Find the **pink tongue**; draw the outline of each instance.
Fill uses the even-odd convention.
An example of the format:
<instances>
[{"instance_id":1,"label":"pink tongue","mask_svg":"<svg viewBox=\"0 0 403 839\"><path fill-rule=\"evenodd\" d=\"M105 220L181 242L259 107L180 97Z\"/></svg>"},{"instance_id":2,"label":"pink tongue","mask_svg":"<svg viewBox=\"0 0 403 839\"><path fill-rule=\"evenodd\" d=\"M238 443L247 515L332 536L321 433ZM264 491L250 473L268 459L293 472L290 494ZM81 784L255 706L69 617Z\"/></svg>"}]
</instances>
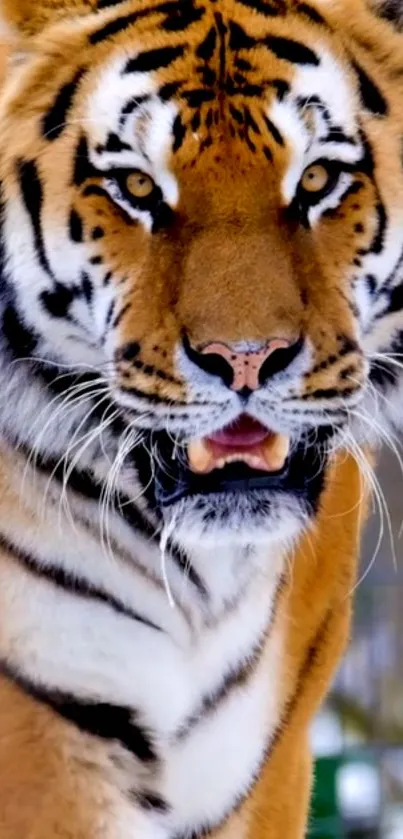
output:
<instances>
[{"instance_id":1,"label":"pink tongue","mask_svg":"<svg viewBox=\"0 0 403 839\"><path fill-rule=\"evenodd\" d=\"M245 414L240 417L235 423L214 434L207 438L209 442L214 443L221 447L238 451L256 446L272 434L270 431L257 421Z\"/></svg>"}]
</instances>

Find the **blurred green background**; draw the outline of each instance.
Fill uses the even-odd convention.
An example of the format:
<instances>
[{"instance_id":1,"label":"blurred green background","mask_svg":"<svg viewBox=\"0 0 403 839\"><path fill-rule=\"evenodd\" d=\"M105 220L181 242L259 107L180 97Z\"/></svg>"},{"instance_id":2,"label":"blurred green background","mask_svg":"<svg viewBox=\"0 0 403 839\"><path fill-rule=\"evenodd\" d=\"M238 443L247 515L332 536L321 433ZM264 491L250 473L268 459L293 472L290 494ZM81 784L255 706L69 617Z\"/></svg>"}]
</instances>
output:
<instances>
[{"instance_id":1,"label":"blurred green background","mask_svg":"<svg viewBox=\"0 0 403 839\"><path fill-rule=\"evenodd\" d=\"M369 523L363 545L361 576L365 577L358 587L355 596L355 616L351 643L336 679L329 701L313 724L312 742L316 759L315 782L308 839L403 839L403 544L400 538L403 516L403 478L396 457L385 452L379 464L378 475L390 515L390 525L384 512L384 533L375 558L374 553L379 540L381 521L380 511L375 511Z\"/></svg>"}]
</instances>

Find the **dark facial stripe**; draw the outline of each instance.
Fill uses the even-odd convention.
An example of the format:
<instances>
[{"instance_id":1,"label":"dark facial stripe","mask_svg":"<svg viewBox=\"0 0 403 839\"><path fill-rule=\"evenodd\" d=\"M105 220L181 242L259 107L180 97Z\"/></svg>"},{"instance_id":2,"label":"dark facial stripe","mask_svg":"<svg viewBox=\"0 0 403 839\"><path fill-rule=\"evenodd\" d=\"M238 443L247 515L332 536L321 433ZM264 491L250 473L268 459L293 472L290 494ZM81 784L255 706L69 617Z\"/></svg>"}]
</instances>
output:
<instances>
[{"instance_id":1,"label":"dark facial stripe","mask_svg":"<svg viewBox=\"0 0 403 839\"><path fill-rule=\"evenodd\" d=\"M14 560L37 578L45 579L56 588L60 589L78 598L90 601L96 601L105 605L118 614L145 625L157 631L161 631L160 627L129 608L108 592L95 586L84 578L70 573L56 564L45 564L32 554L26 553L18 548L2 535L0 535L0 548L11 554Z\"/></svg>"},{"instance_id":2,"label":"dark facial stripe","mask_svg":"<svg viewBox=\"0 0 403 839\"><path fill-rule=\"evenodd\" d=\"M183 91L182 96L186 101L188 105L192 108L199 108L203 102L210 102L216 99L216 94L214 90L210 90L202 88L196 89Z\"/></svg>"},{"instance_id":3,"label":"dark facial stripe","mask_svg":"<svg viewBox=\"0 0 403 839\"><path fill-rule=\"evenodd\" d=\"M123 31L138 20L154 14L165 14L166 18L161 24L161 28L167 31L181 31L200 19L204 13L204 9L195 7L193 3L187 2L186 8L176 0L167 0L167 2L140 10L114 19L92 33L89 38L90 44L96 44L106 39ZM111 2L106 0L105 7L115 5L115 2Z\"/></svg>"},{"instance_id":4,"label":"dark facial stripe","mask_svg":"<svg viewBox=\"0 0 403 839\"><path fill-rule=\"evenodd\" d=\"M318 66L321 62L315 52L308 47L298 42L291 39L274 36L268 36L263 40L267 47L279 58L297 64Z\"/></svg>"},{"instance_id":5,"label":"dark facial stripe","mask_svg":"<svg viewBox=\"0 0 403 839\"><path fill-rule=\"evenodd\" d=\"M41 293L40 300L47 312L54 318L69 318L69 311L73 300L81 295L81 290L77 292L75 288L70 288L60 283L56 282L52 291L46 290Z\"/></svg>"},{"instance_id":6,"label":"dark facial stripe","mask_svg":"<svg viewBox=\"0 0 403 839\"><path fill-rule=\"evenodd\" d=\"M284 140L280 132L273 122L264 114L264 119L265 123L273 138L276 143L281 146L284 146Z\"/></svg>"},{"instance_id":7,"label":"dark facial stripe","mask_svg":"<svg viewBox=\"0 0 403 839\"><path fill-rule=\"evenodd\" d=\"M133 12L110 21L100 28L91 33L89 37L89 43L95 45L110 37L115 35L123 31L132 24L134 23L142 16L140 12Z\"/></svg>"},{"instance_id":8,"label":"dark facial stripe","mask_svg":"<svg viewBox=\"0 0 403 839\"><path fill-rule=\"evenodd\" d=\"M183 55L184 51L184 46L178 46L174 47L165 47L151 50L140 53L134 58L129 60L124 68L123 73L147 72L160 69L160 68L169 66L174 60Z\"/></svg>"},{"instance_id":9,"label":"dark facial stripe","mask_svg":"<svg viewBox=\"0 0 403 839\"><path fill-rule=\"evenodd\" d=\"M98 0L97 7L98 10L100 10L118 5L126 1L124 0Z\"/></svg>"},{"instance_id":10,"label":"dark facial stripe","mask_svg":"<svg viewBox=\"0 0 403 839\"><path fill-rule=\"evenodd\" d=\"M176 7L169 11L165 19L160 26L162 30L175 32L184 31L194 23L198 21L205 15L205 8L195 6L191 0L186 0L186 2L176 3Z\"/></svg>"},{"instance_id":11,"label":"dark facial stripe","mask_svg":"<svg viewBox=\"0 0 403 839\"><path fill-rule=\"evenodd\" d=\"M80 69L76 73L71 81L61 87L51 107L44 116L42 122L42 132L44 137L49 141L54 141L61 135L66 125L66 120L76 92L84 73L84 69Z\"/></svg>"},{"instance_id":12,"label":"dark facial stripe","mask_svg":"<svg viewBox=\"0 0 403 839\"><path fill-rule=\"evenodd\" d=\"M327 25L327 23L320 13L315 9L306 3L300 3L296 10L297 14L303 15L307 18L312 22L321 25Z\"/></svg>"},{"instance_id":13,"label":"dark facial stripe","mask_svg":"<svg viewBox=\"0 0 403 839\"><path fill-rule=\"evenodd\" d=\"M132 386L127 387L121 382L120 387L121 391L136 398L141 399L143 403L146 403L158 405L163 405L167 407L178 407L188 408L189 406L187 402L178 399L172 400L173 399L168 400L156 394L146 393Z\"/></svg>"},{"instance_id":14,"label":"dark facial stripe","mask_svg":"<svg viewBox=\"0 0 403 839\"><path fill-rule=\"evenodd\" d=\"M73 208L70 213L69 222L69 232L71 240L76 243L81 243L83 240L83 227L82 220L80 216L77 211Z\"/></svg>"},{"instance_id":15,"label":"dark facial stripe","mask_svg":"<svg viewBox=\"0 0 403 839\"><path fill-rule=\"evenodd\" d=\"M169 812L170 808L167 802L160 796L151 792L141 792L133 791L133 799L143 810L156 811L160 813L165 813Z\"/></svg>"},{"instance_id":16,"label":"dark facial stripe","mask_svg":"<svg viewBox=\"0 0 403 839\"><path fill-rule=\"evenodd\" d=\"M353 60L353 66L358 78L361 100L364 108L373 113L380 116L386 116L388 113L388 103L379 89L374 82L357 62Z\"/></svg>"},{"instance_id":17,"label":"dark facial stripe","mask_svg":"<svg viewBox=\"0 0 403 839\"><path fill-rule=\"evenodd\" d=\"M384 204L379 200L376 206L376 210L378 221L377 231L368 251L369 252L377 254L381 253L383 249L387 226L387 216Z\"/></svg>"},{"instance_id":18,"label":"dark facial stripe","mask_svg":"<svg viewBox=\"0 0 403 839\"><path fill-rule=\"evenodd\" d=\"M173 134L174 140L172 148L173 148L173 152L177 152L181 147L184 141L186 134L186 127L183 122L181 118L180 114L178 114L175 119L173 125Z\"/></svg>"},{"instance_id":19,"label":"dark facial stripe","mask_svg":"<svg viewBox=\"0 0 403 839\"><path fill-rule=\"evenodd\" d=\"M344 133L342 129L338 126L332 126L330 123L328 133L320 142L329 143L345 144L349 145L356 146L357 144L355 140Z\"/></svg>"},{"instance_id":20,"label":"dark facial stripe","mask_svg":"<svg viewBox=\"0 0 403 839\"><path fill-rule=\"evenodd\" d=\"M196 52L197 57L205 61L210 61L213 57L217 42L217 32L215 27L211 27L207 35L197 49Z\"/></svg>"},{"instance_id":21,"label":"dark facial stripe","mask_svg":"<svg viewBox=\"0 0 403 839\"><path fill-rule=\"evenodd\" d=\"M270 17L274 17L285 13L285 9L284 4L282 0L274 5L269 3L265 2L265 0L238 0L241 4L256 11L265 16Z\"/></svg>"},{"instance_id":22,"label":"dark facial stripe","mask_svg":"<svg viewBox=\"0 0 403 839\"><path fill-rule=\"evenodd\" d=\"M82 185L87 178L96 176L99 174L92 165L89 158L88 147L88 143L86 137L82 135L78 142L75 154L73 173L73 184L78 187Z\"/></svg>"},{"instance_id":23,"label":"dark facial stripe","mask_svg":"<svg viewBox=\"0 0 403 839\"><path fill-rule=\"evenodd\" d=\"M350 387L352 388L338 389L336 388L320 389L301 395L300 399L305 401L314 400L319 400L341 398L346 398L350 396L360 389L357 387Z\"/></svg>"},{"instance_id":24,"label":"dark facial stripe","mask_svg":"<svg viewBox=\"0 0 403 839\"><path fill-rule=\"evenodd\" d=\"M38 701L47 705L58 714L87 734L97 737L103 740L117 741L126 749L143 763L154 764L158 761L149 732L136 721L136 713L129 708L93 700L82 699L72 694L36 684L24 675L19 673L8 664L3 661L0 665L0 670L26 693Z\"/></svg>"},{"instance_id":25,"label":"dark facial stripe","mask_svg":"<svg viewBox=\"0 0 403 839\"><path fill-rule=\"evenodd\" d=\"M17 164L17 171L20 188L25 207L30 217L34 238L34 244L40 265L47 274L53 278L53 275L46 255L41 225L41 215L43 200L43 191L36 164L32 161L24 161L20 160Z\"/></svg>"},{"instance_id":26,"label":"dark facial stripe","mask_svg":"<svg viewBox=\"0 0 403 839\"><path fill-rule=\"evenodd\" d=\"M14 359L30 357L35 351L40 337L32 330L27 327L12 301L6 304L3 312L1 328L2 334L7 343L7 347ZM4 285L2 284L1 294L4 295Z\"/></svg>"}]
</instances>

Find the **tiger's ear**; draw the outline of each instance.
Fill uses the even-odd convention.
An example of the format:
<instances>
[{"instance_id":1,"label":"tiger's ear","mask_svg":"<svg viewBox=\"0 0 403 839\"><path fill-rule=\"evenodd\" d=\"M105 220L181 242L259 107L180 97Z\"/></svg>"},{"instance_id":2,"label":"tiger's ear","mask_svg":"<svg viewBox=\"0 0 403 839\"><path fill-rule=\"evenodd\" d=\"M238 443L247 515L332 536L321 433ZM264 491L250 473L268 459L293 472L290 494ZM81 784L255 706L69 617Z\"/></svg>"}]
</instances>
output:
<instances>
[{"instance_id":1,"label":"tiger's ear","mask_svg":"<svg viewBox=\"0 0 403 839\"><path fill-rule=\"evenodd\" d=\"M371 0L370 4L375 13L380 17L391 22L398 29L403 31L403 0Z\"/></svg>"},{"instance_id":2,"label":"tiger's ear","mask_svg":"<svg viewBox=\"0 0 403 839\"><path fill-rule=\"evenodd\" d=\"M97 0L0 0L0 39L15 40L24 36L35 35L47 26L62 20L77 17L97 10L98 4Z\"/></svg>"}]
</instances>

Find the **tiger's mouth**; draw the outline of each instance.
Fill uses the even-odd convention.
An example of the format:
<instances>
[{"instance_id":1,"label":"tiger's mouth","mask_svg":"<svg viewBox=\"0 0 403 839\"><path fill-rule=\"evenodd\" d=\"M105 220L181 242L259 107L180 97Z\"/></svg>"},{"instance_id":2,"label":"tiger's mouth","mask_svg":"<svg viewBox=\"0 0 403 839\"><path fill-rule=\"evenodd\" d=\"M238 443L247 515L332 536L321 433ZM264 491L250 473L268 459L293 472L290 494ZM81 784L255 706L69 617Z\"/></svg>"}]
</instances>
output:
<instances>
[{"instance_id":1,"label":"tiger's mouth","mask_svg":"<svg viewBox=\"0 0 403 839\"><path fill-rule=\"evenodd\" d=\"M205 438L191 440L180 454L175 453L172 443L168 455L169 441L160 437L159 453L162 457L158 458L155 474L155 491L157 503L162 507L167 507L181 500L198 495L219 495L231 493L248 493L253 491L290 493L297 496L310 495L308 483L316 479L323 470L323 452L317 439L315 446L293 444L290 436L276 433L245 413L236 422Z\"/></svg>"},{"instance_id":2,"label":"tiger's mouth","mask_svg":"<svg viewBox=\"0 0 403 839\"><path fill-rule=\"evenodd\" d=\"M258 471L272 473L281 471L284 467L290 448L290 439L287 435L276 434L256 420L244 414L235 422L215 434L205 438L191 441L187 448L187 453L189 468L193 473L201 475L209 474L217 469L224 469L227 464L234 463L245 464L252 471Z\"/></svg>"}]
</instances>

